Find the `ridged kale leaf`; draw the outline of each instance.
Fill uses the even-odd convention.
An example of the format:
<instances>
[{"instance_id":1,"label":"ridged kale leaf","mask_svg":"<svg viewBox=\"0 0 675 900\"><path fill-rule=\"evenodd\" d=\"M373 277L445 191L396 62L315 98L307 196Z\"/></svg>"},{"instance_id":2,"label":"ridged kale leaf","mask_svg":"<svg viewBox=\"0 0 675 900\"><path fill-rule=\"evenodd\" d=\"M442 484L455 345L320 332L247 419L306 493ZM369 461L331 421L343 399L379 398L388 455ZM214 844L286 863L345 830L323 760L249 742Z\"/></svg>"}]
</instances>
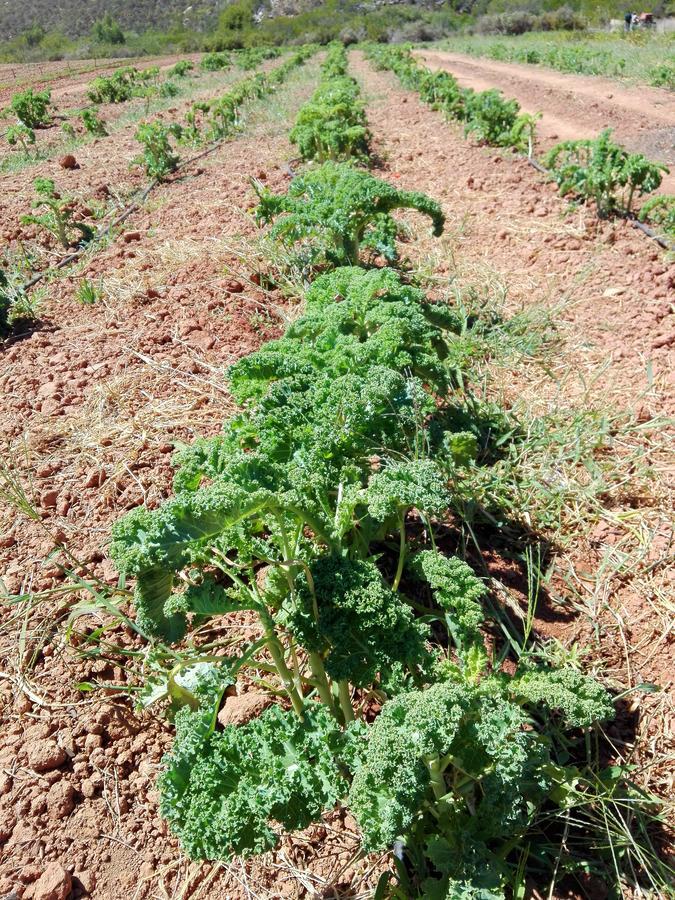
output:
<instances>
[{"instance_id":1,"label":"ridged kale leaf","mask_svg":"<svg viewBox=\"0 0 675 900\"><path fill-rule=\"evenodd\" d=\"M379 675L387 676L400 666L414 667L428 662L429 656L424 644L428 628L415 622L411 609L384 581L376 565L370 561L331 556L318 559L311 564L308 575L300 575L296 595L287 599L279 618L305 649L325 654L324 665L330 678L364 687L375 682Z\"/></svg>"},{"instance_id":2,"label":"ridged kale leaf","mask_svg":"<svg viewBox=\"0 0 675 900\"><path fill-rule=\"evenodd\" d=\"M340 761L340 752L344 739L335 720L325 707L308 703L302 722L293 712L285 712L275 705L247 724L215 730L215 712L207 706L194 711L184 707L176 716L176 740L159 779L160 809L187 855L194 859L228 860L235 854L260 853L275 847L280 825L286 832L304 828L332 807L346 793L347 787Z\"/></svg>"}]
</instances>

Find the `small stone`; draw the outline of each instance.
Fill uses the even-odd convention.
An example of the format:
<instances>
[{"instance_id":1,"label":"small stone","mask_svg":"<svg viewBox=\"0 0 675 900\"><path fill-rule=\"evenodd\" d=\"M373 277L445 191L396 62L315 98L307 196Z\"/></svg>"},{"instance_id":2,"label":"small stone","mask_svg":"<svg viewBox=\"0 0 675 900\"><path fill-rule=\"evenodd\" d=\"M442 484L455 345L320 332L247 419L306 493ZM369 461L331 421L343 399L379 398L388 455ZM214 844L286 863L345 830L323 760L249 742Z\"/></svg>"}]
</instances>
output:
<instances>
[{"instance_id":1,"label":"small stone","mask_svg":"<svg viewBox=\"0 0 675 900\"><path fill-rule=\"evenodd\" d=\"M141 231L128 231L123 234L123 241L128 244L132 242L141 241Z\"/></svg>"},{"instance_id":2,"label":"small stone","mask_svg":"<svg viewBox=\"0 0 675 900\"><path fill-rule=\"evenodd\" d=\"M107 475L105 471L102 467L96 467L89 470L85 475L84 488L100 487L106 479Z\"/></svg>"},{"instance_id":3,"label":"small stone","mask_svg":"<svg viewBox=\"0 0 675 900\"><path fill-rule=\"evenodd\" d=\"M249 692L241 695L228 697L224 706L218 714L218 722L224 726L231 724L244 724L259 716L263 711L271 705L272 701L269 695L256 692Z\"/></svg>"},{"instance_id":4,"label":"small stone","mask_svg":"<svg viewBox=\"0 0 675 900\"><path fill-rule=\"evenodd\" d=\"M53 415L57 413L61 410L61 404L56 398L51 397L42 401L40 408L41 413L45 415Z\"/></svg>"},{"instance_id":5,"label":"small stone","mask_svg":"<svg viewBox=\"0 0 675 900\"><path fill-rule=\"evenodd\" d=\"M663 347L668 347L675 342L675 331L673 331L668 333L660 335L655 338L652 343L652 348L657 349Z\"/></svg>"},{"instance_id":6,"label":"small stone","mask_svg":"<svg viewBox=\"0 0 675 900\"><path fill-rule=\"evenodd\" d=\"M58 495L58 490L54 489L50 489L42 493L40 497L40 504L45 509L55 508L57 503Z\"/></svg>"},{"instance_id":7,"label":"small stone","mask_svg":"<svg viewBox=\"0 0 675 900\"><path fill-rule=\"evenodd\" d=\"M213 348L216 342L214 337L203 331L193 331L188 337L188 343L192 346L202 350L203 351L207 351Z\"/></svg>"},{"instance_id":8,"label":"small stone","mask_svg":"<svg viewBox=\"0 0 675 900\"><path fill-rule=\"evenodd\" d=\"M16 824L16 819L13 813L7 810L3 810L2 814L0 814L0 843L6 842L11 836Z\"/></svg>"},{"instance_id":9,"label":"small stone","mask_svg":"<svg viewBox=\"0 0 675 900\"><path fill-rule=\"evenodd\" d=\"M92 799L96 793L96 787L91 779L84 779L81 783L80 790L84 797L88 799Z\"/></svg>"},{"instance_id":10,"label":"small stone","mask_svg":"<svg viewBox=\"0 0 675 900\"><path fill-rule=\"evenodd\" d=\"M0 536L0 549L8 549L12 547L16 544L16 539L14 535L10 533Z\"/></svg>"},{"instance_id":11,"label":"small stone","mask_svg":"<svg viewBox=\"0 0 675 900\"><path fill-rule=\"evenodd\" d=\"M54 784L50 789L47 796L47 806L50 818L54 820L59 820L69 815L73 810L75 805L74 792L72 785L65 781L61 781Z\"/></svg>"},{"instance_id":12,"label":"small stone","mask_svg":"<svg viewBox=\"0 0 675 900\"><path fill-rule=\"evenodd\" d=\"M87 894L93 894L96 887L97 882L95 873L89 870L82 870L84 871L77 872L75 876L81 887Z\"/></svg>"},{"instance_id":13,"label":"small stone","mask_svg":"<svg viewBox=\"0 0 675 900\"><path fill-rule=\"evenodd\" d=\"M226 283L225 289L231 293L241 293L244 291L244 287L240 281L236 280L232 280Z\"/></svg>"},{"instance_id":14,"label":"small stone","mask_svg":"<svg viewBox=\"0 0 675 900\"><path fill-rule=\"evenodd\" d=\"M51 862L35 884L33 896L34 900L66 900L72 889L72 876L59 862Z\"/></svg>"},{"instance_id":15,"label":"small stone","mask_svg":"<svg viewBox=\"0 0 675 900\"><path fill-rule=\"evenodd\" d=\"M70 154L67 154L60 158L59 163L60 167L67 170L71 170L79 168L79 165L74 155Z\"/></svg>"},{"instance_id":16,"label":"small stone","mask_svg":"<svg viewBox=\"0 0 675 900\"><path fill-rule=\"evenodd\" d=\"M27 751L28 765L36 771L41 772L46 772L57 768L65 762L68 757L64 749L51 739L38 740L28 746Z\"/></svg>"}]
</instances>

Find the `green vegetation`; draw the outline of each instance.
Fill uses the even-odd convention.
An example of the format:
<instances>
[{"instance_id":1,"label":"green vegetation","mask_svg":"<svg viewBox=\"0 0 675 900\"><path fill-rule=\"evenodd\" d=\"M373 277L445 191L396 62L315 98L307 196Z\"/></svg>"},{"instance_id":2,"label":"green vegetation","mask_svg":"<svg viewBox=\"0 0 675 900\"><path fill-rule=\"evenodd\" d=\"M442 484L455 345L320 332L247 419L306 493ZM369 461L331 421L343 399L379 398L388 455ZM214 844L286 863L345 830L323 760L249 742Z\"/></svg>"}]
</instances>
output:
<instances>
[{"instance_id":1,"label":"green vegetation","mask_svg":"<svg viewBox=\"0 0 675 900\"><path fill-rule=\"evenodd\" d=\"M95 22L92 31L92 36L97 43L104 44L120 45L125 43L125 36L120 26L112 17L110 13L106 11L102 19Z\"/></svg>"},{"instance_id":2,"label":"green vegetation","mask_svg":"<svg viewBox=\"0 0 675 900\"><path fill-rule=\"evenodd\" d=\"M144 80L141 76L141 72L136 67L122 67L109 76L97 76L88 87L87 94L90 101L95 104L108 103L122 103L135 96L142 96L144 92Z\"/></svg>"},{"instance_id":3,"label":"green vegetation","mask_svg":"<svg viewBox=\"0 0 675 900\"><path fill-rule=\"evenodd\" d=\"M194 63L188 60L179 60L168 72L169 77L177 77L182 78L187 76L189 72L194 71Z\"/></svg>"},{"instance_id":4,"label":"green vegetation","mask_svg":"<svg viewBox=\"0 0 675 900\"><path fill-rule=\"evenodd\" d=\"M605 130L595 140L564 141L552 148L544 157L543 164L551 173L563 195L572 195L595 202L598 214L602 218L617 214L627 215L633 211L633 198L658 190L662 180L662 173L669 171L665 165L652 163L640 154L632 154L611 140L611 130Z\"/></svg>"},{"instance_id":5,"label":"green vegetation","mask_svg":"<svg viewBox=\"0 0 675 900\"><path fill-rule=\"evenodd\" d=\"M200 62L200 68L206 71L219 71L229 68L231 64L231 60L229 54L221 52L212 52L204 55Z\"/></svg>"},{"instance_id":6,"label":"green vegetation","mask_svg":"<svg viewBox=\"0 0 675 900\"><path fill-rule=\"evenodd\" d=\"M418 63L408 48L371 45L366 48L367 57L380 69L390 69L396 74L405 87L419 92L423 100L443 112L449 117L465 123L465 134L474 133L480 142L495 146L502 146L532 153L534 143L537 117L522 113L516 100L504 98L500 91L492 90L477 92L470 88L461 88L455 78L448 72L433 72Z\"/></svg>"},{"instance_id":7,"label":"green vegetation","mask_svg":"<svg viewBox=\"0 0 675 900\"><path fill-rule=\"evenodd\" d=\"M332 265L355 265L359 263L362 249L367 249L391 262L398 258L395 243L397 227L390 214L394 210L404 208L415 209L431 218L434 236L441 235L444 224L444 216L438 203L420 192L401 190L347 164L328 162L292 180L286 194L277 195L265 188L256 187L260 198L255 217L259 223L274 223L270 231L271 238L289 248L295 248L307 265L312 266L328 263Z\"/></svg>"},{"instance_id":8,"label":"green vegetation","mask_svg":"<svg viewBox=\"0 0 675 900\"><path fill-rule=\"evenodd\" d=\"M92 239L95 233L92 227L76 215L76 204L71 198L63 197L57 189L53 180L46 178L37 178L34 183L35 190L38 196L32 203L33 209L43 210L40 214L33 214L22 216L21 220L22 224L32 224L37 225L45 229L56 238L59 244L65 249L84 245Z\"/></svg>"},{"instance_id":9,"label":"green vegetation","mask_svg":"<svg viewBox=\"0 0 675 900\"><path fill-rule=\"evenodd\" d=\"M359 89L355 80L346 74L347 57L343 47L338 45L330 49L322 68L322 80L311 100L302 107L290 135L291 142L297 145L302 159L322 162L327 160L364 159L368 157L370 136L367 126L365 110L359 98Z\"/></svg>"},{"instance_id":10,"label":"green vegetation","mask_svg":"<svg viewBox=\"0 0 675 900\"><path fill-rule=\"evenodd\" d=\"M159 181L163 180L176 169L180 158L174 151L171 145L171 137L178 138L182 132L179 124L166 125L159 121L149 123L142 123L138 128L134 136L143 146L143 154L135 162L143 165L148 176Z\"/></svg>"},{"instance_id":11,"label":"green vegetation","mask_svg":"<svg viewBox=\"0 0 675 900\"><path fill-rule=\"evenodd\" d=\"M50 124L51 118L48 110L51 103L51 95L49 90L40 91L28 90L13 95L8 112L15 115L19 124L28 129L35 129L45 127Z\"/></svg>"},{"instance_id":12,"label":"green vegetation","mask_svg":"<svg viewBox=\"0 0 675 900\"><path fill-rule=\"evenodd\" d=\"M638 217L642 222L646 222L653 226L659 234L670 242L675 249L675 196L669 195L661 195L652 198L642 205Z\"/></svg>"},{"instance_id":13,"label":"green vegetation","mask_svg":"<svg viewBox=\"0 0 675 900\"><path fill-rule=\"evenodd\" d=\"M80 112L80 116L86 132L94 136L105 136L108 134L105 122L101 118L96 109L85 109Z\"/></svg>"},{"instance_id":14,"label":"green vegetation","mask_svg":"<svg viewBox=\"0 0 675 900\"><path fill-rule=\"evenodd\" d=\"M20 123L8 127L6 134L6 138L9 145L14 146L19 145L24 154L28 154L31 147L36 144L36 136L34 130Z\"/></svg>"},{"instance_id":15,"label":"green vegetation","mask_svg":"<svg viewBox=\"0 0 675 900\"><path fill-rule=\"evenodd\" d=\"M496 60L546 66L564 72L615 77L625 77L657 86L675 89L675 47L672 36L638 32L628 34L551 32L546 34L525 34L515 37L501 35L497 38L459 36L444 40L442 46L453 51Z\"/></svg>"}]
</instances>

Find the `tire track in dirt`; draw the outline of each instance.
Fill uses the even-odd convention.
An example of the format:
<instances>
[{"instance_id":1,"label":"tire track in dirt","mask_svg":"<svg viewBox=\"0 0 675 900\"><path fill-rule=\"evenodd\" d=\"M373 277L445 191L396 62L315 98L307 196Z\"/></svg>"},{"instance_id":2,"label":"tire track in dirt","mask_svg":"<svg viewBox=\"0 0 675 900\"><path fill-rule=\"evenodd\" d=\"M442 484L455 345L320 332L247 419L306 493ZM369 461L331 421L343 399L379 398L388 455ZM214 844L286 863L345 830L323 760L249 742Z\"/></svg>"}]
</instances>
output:
<instances>
[{"instance_id":1,"label":"tire track in dirt","mask_svg":"<svg viewBox=\"0 0 675 900\"><path fill-rule=\"evenodd\" d=\"M612 128L617 139L629 149L671 166L675 165L675 95L664 90L649 87L635 88L605 78L558 73L539 67L513 63L503 63L438 51L419 51L416 56L432 69L440 69L451 72L463 86L479 90L498 88L508 97L516 98L525 112L543 114L538 129L539 138L546 148L559 140L592 138L605 128ZM663 192L675 193L675 173L664 177Z\"/></svg>"},{"instance_id":2,"label":"tire track in dirt","mask_svg":"<svg viewBox=\"0 0 675 900\"><path fill-rule=\"evenodd\" d=\"M575 605L592 611L594 632L586 615L575 615L570 623L538 620L542 632L593 647L609 675L622 685L653 681L665 689L663 694L641 700L643 746L651 748L648 764L662 767L654 783L667 795L673 730L667 724L675 700L671 657L675 623L664 599L675 592L675 569L672 564L672 510L675 505L675 471L667 443L675 410L675 266L666 262L664 254L622 220L601 223L582 208L574 210L524 161L507 152L470 145L458 124L447 122L412 93L402 89L392 73L376 72L359 57L353 67L370 98L367 113L377 154L387 162L388 177L440 199L448 217L441 251L429 244L428 251L437 275L461 286L475 286L480 295L490 285L503 285L509 311L534 304L550 309L566 340L548 376L530 384L516 368L511 385L500 384L508 404L524 399L535 409L601 408L628 414L636 425L627 441L642 452L653 478L653 494L643 497L638 487L607 500L607 513L587 534L575 533L571 550L559 557L551 584L562 605L573 591ZM611 452L621 456L627 448L622 437Z\"/></svg>"}]
</instances>

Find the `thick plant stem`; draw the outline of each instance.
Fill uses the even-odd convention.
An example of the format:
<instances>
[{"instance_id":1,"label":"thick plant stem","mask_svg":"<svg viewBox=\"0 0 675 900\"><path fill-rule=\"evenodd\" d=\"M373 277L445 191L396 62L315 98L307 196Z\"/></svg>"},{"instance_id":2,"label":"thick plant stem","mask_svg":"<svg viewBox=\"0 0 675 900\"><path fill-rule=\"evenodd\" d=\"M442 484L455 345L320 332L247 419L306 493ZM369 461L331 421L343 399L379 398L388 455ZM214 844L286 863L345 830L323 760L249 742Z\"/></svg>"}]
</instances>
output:
<instances>
[{"instance_id":1,"label":"thick plant stem","mask_svg":"<svg viewBox=\"0 0 675 900\"><path fill-rule=\"evenodd\" d=\"M406 540L405 521L403 516L400 521L400 525L399 529L400 533L400 537L399 556L397 568L392 588L395 593L398 589L402 575L406 552Z\"/></svg>"},{"instance_id":2,"label":"thick plant stem","mask_svg":"<svg viewBox=\"0 0 675 900\"><path fill-rule=\"evenodd\" d=\"M439 759L437 758L427 759L427 764L430 774L430 781L433 793L436 800L440 800L446 795L447 791Z\"/></svg>"},{"instance_id":3,"label":"thick plant stem","mask_svg":"<svg viewBox=\"0 0 675 900\"><path fill-rule=\"evenodd\" d=\"M354 712L352 707L348 683L345 681L340 681L338 684L338 693L340 705L346 725L355 720Z\"/></svg>"},{"instance_id":4,"label":"thick plant stem","mask_svg":"<svg viewBox=\"0 0 675 900\"><path fill-rule=\"evenodd\" d=\"M312 672L313 678L322 701L335 716L336 714L334 698L331 692L327 676L323 662L319 654L315 652L308 654L309 664Z\"/></svg>"},{"instance_id":5,"label":"thick plant stem","mask_svg":"<svg viewBox=\"0 0 675 900\"><path fill-rule=\"evenodd\" d=\"M295 684L293 674L286 663L282 646L275 632L273 622L266 610L260 610L259 614L263 625L266 643L288 696L297 715L302 719L304 718L304 704Z\"/></svg>"}]
</instances>

